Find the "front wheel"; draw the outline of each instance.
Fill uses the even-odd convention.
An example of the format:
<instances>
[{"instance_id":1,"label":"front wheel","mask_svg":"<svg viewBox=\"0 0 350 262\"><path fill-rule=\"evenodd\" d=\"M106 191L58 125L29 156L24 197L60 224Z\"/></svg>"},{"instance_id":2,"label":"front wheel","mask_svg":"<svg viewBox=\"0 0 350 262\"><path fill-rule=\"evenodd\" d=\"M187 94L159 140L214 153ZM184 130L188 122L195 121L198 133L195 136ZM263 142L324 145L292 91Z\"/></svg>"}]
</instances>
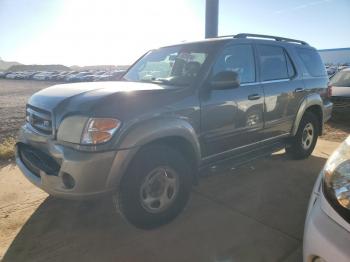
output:
<instances>
[{"instance_id":1,"label":"front wheel","mask_svg":"<svg viewBox=\"0 0 350 262\"><path fill-rule=\"evenodd\" d=\"M141 149L132 162L127 172L122 180L118 191L114 197L117 201L117 206L120 212L128 222L139 228L148 229L154 228L171 221L183 210L189 199L191 187L191 170L190 166L183 156L177 151L167 146L161 145L150 145Z\"/></svg>"},{"instance_id":2,"label":"front wheel","mask_svg":"<svg viewBox=\"0 0 350 262\"><path fill-rule=\"evenodd\" d=\"M311 155L315 147L318 138L319 132L319 125L317 116L311 112L305 112L305 113L299 125L296 135L291 139L291 143L289 147L286 147L286 151L288 155L290 155L294 159L304 159Z\"/></svg>"}]
</instances>

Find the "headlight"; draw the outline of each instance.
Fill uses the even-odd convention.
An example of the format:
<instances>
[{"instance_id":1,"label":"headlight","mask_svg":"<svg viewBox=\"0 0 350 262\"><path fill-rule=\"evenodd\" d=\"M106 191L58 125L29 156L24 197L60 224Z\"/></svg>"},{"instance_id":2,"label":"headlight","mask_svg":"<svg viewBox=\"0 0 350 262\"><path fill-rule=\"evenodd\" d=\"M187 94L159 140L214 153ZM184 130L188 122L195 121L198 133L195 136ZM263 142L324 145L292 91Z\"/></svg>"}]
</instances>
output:
<instances>
[{"instance_id":1,"label":"headlight","mask_svg":"<svg viewBox=\"0 0 350 262\"><path fill-rule=\"evenodd\" d=\"M81 144L92 145L103 143L109 141L118 128L120 127L121 123L118 119L110 118L89 118L85 126L83 133L81 137Z\"/></svg>"},{"instance_id":2,"label":"headlight","mask_svg":"<svg viewBox=\"0 0 350 262\"><path fill-rule=\"evenodd\" d=\"M350 219L350 135L332 155L327 162L323 171L324 177L324 193L326 197L332 206L342 215Z\"/></svg>"}]
</instances>

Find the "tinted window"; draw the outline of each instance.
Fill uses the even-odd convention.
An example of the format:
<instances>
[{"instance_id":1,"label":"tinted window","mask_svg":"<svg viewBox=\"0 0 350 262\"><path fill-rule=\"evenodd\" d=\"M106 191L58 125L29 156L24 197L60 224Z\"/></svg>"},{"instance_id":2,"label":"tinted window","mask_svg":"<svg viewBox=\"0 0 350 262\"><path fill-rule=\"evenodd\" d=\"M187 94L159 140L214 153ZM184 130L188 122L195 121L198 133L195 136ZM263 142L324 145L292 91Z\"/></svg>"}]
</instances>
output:
<instances>
[{"instance_id":1,"label":"tinted window","mask_svg":"<svg viewBox=\"0 0 350 262\"><path fill-rule=\"evenodd\" d=\"M289 78L286 56L284 52L283 48L275 46L259 45L258 47L259 59L261 74L261 80L263 81L283 79Z\"/></svg>"},{"instance_id":2,"label":"tinted window","mask_svg":"<svg viewBox=\"0 0 350 262\"><path fill-rule=\"evenodd\" d=\"M287 62L287 67L289 79L290 78L292 77L295 76L295 69L291 60L288 54L285 51L285 54Z\"/></svg>"},{"instance_id":3,"label":"tinted window","mask_svg":"<svg viewBox=\"0 0 350 262\"><path fill-rule=\"evenodd\" d=\"M243 83L255 82L255 67L253 51L252 47L249 45L235 45L225 48L217 60L213 68L213 75L223 71L234 71L238 73L240 77L240 82Z\"/></svg>"},{"instance_id":4,"label":"tinted window","mask_svg":"<svg viewBox=\"0 0 350 262\"><path fill-rule=\"evenodd\" d=\"M311 76L325 76L326 74L325 68L321 58L317 51L312 49L297 48L297 51L306 69Z\"/></svg>"}]
</instances>

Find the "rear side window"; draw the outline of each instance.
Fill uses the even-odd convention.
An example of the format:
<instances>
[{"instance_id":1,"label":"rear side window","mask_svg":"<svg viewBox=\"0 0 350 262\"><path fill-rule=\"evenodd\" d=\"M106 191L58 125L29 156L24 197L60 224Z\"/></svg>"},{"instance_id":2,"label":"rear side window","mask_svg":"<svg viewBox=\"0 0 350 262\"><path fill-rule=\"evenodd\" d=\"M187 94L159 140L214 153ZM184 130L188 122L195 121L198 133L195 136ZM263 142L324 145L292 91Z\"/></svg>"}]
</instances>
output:
<instances>
[{"instance_id":1,"label":"rear side window","mask_svg":"<svg viewBox=\"0 0 350 262\"><path fill-rule=\"evenodd\" d=\"M301 48L297 48L297 52L301 59L306 69L310 75L315 77L320 76L326 76L326 73L324 65L320 56L316 50L310 49Z\"/></svg>"},{"instance_id":2,"label":"rear side window","mask_svg":"<svg viewBox=\"0 0 350 262\"><path fill-rule=\"evenodd\" d=\"M251 45L234 45L225 48L219 56L217 60L214 65L212 74L214 75L222 71L234 71L238 73L240 77L240 82L243 83L255 82L255 65L254 60L253 49Z\"/></svg>"},{"instance_id":3,"label":"rear side window","mask_svg":"<svg viewBox=\"0 0 350 262\"><path fill-rule=\"evenodd\" d=\"M260 69L261 75L261 80L264 81L274 80L285 79L289 78L295 74L293 66L289 58L282 47L265 45L258 45L257 48L259 56Z\"/></svg>"}]
</instances>

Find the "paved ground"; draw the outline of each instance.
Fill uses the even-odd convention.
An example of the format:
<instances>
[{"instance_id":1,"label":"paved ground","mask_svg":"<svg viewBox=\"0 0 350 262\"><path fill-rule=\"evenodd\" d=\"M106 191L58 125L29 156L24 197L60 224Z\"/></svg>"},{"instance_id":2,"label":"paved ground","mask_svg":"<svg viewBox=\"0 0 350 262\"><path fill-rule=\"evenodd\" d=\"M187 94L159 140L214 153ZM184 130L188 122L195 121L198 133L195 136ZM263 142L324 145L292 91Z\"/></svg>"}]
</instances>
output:
<instances>
[{"instance_id":1,"label":"paved ground","mask_svg":"<svg viewBox=\"0 0 350 262\"><path fill-rule=\"evenodd\" d=\"M303 227L308 201L315 179L330 153L335 149L338 143L319 140L316 150L309 159L301 161L289 160L282 152L226 173L219 174L201 180L200 186L196 188L189 205L182 215L171 224L152 231L137 230L124 222L118 214L113 211L112 203L109 199L87 202L75 202L53 199L34 187L22 177L15 166L5 166L0 171L0 257L5 261L140 261L191 261L226 262L264 261L269 262L277 261L292 262L301 261L301 251Z\"/></svg>"}]
</instances>

